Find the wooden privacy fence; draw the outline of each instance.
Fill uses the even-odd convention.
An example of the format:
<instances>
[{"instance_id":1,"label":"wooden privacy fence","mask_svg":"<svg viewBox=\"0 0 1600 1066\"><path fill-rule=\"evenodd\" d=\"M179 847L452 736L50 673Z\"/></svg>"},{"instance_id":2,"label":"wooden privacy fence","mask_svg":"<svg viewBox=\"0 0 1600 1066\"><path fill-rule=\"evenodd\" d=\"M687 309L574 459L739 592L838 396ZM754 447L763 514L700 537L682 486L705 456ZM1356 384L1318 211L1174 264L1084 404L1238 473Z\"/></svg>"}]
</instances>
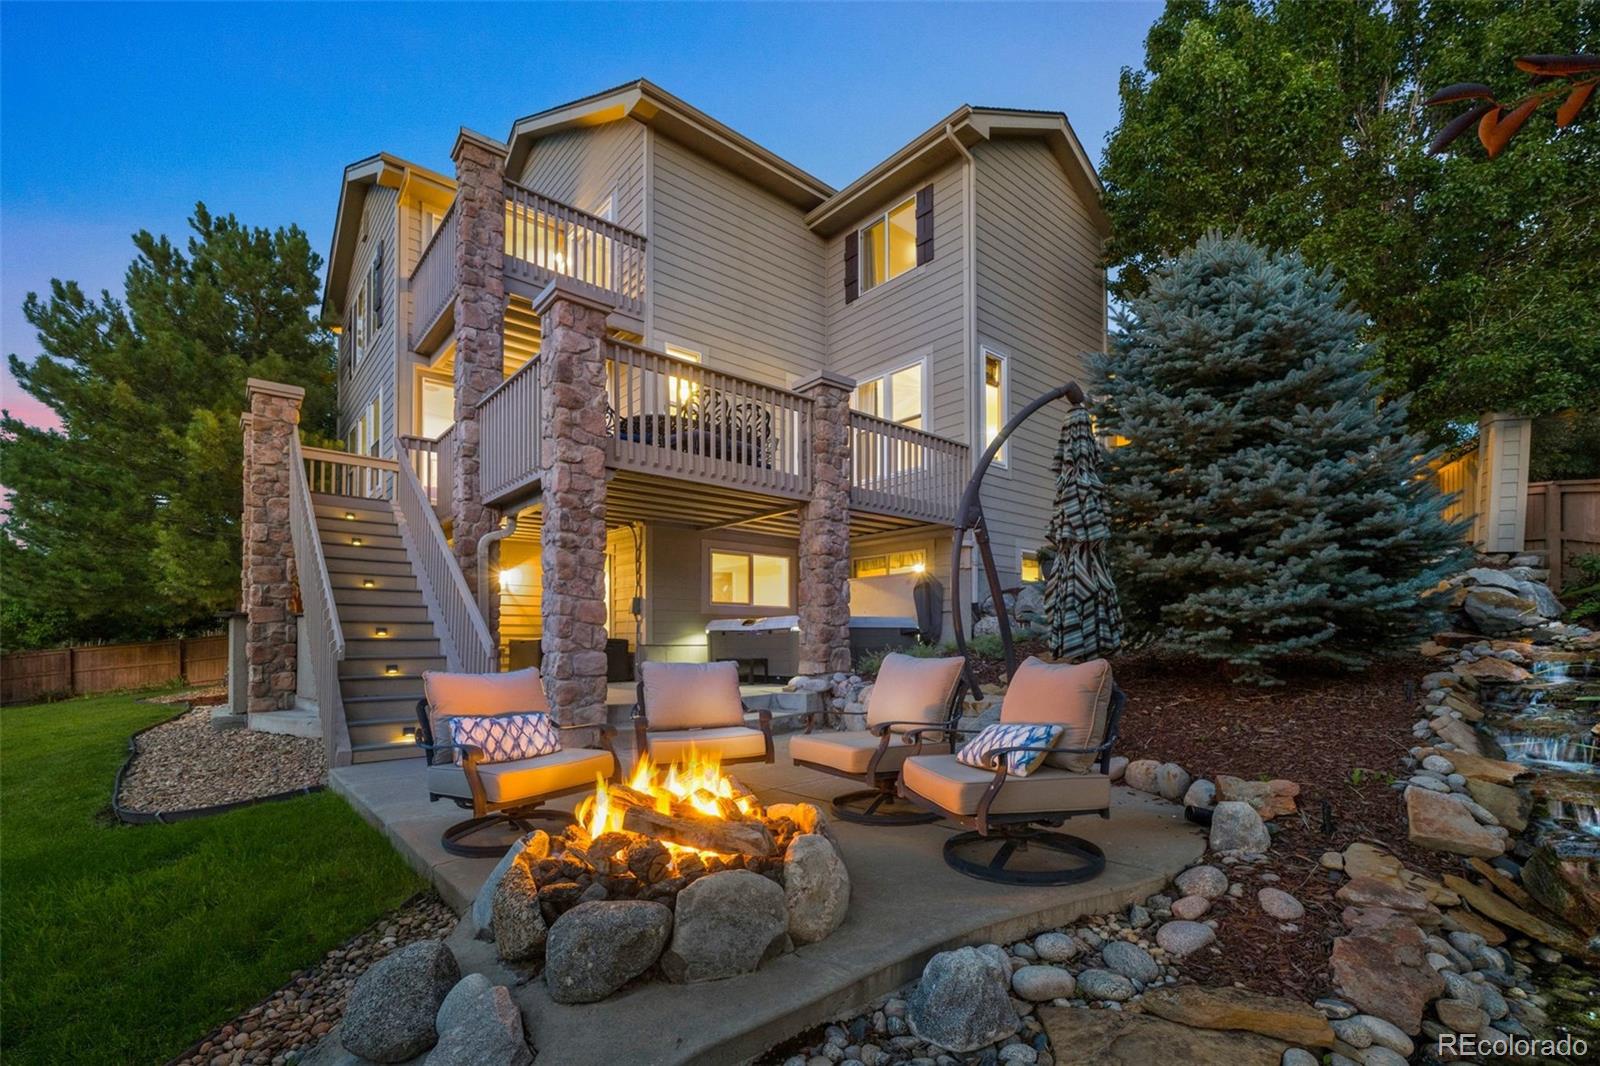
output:
<instances>
[{"instance_id":1,"label":"wooden privacy fence","mask_svg":"<svg viewBox=\"0 0 1600 1066\"><path fill-rule=\"evenodd\" d=\"M1561 589L1565 573L1578 574L1571 567L1572 561L1582 554L1600 553L1600 478L1530 483L1528 490L1525 533L1525 550L1546 552L1550 571L1549 585L1557 591Z\"/></svg>"},{"instance_id":2,"label":"wooden privacy fence","mask_svg":"<svg viewBox=\"0 0 1600 1066\"><path fill-rule=\"evenodd\" d=\"M10 704L43 699L151 687L182 680L194 685L225 680L228 656L227 636L218 635L137 643L78 646L68 648L7 653L0 657L0 703Z\"/></svg>"}]
</instances>

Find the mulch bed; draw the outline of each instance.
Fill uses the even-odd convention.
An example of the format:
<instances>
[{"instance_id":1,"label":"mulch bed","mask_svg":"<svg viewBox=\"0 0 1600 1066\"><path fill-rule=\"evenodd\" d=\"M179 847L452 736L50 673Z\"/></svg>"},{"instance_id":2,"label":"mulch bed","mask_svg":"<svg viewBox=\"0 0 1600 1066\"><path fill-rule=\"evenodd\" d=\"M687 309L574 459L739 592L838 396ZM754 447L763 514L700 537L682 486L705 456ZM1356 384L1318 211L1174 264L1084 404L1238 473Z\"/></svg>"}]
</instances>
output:
<instances>
[{"instance_id":1,"label":"mulch bed","mask_svg":"<svg viewBox=\"0 0 1600 1066\"><path fill-rule=\"evenodd\" d=\"M1389 786L1411 744L1416 701L1407 688L1435 667L1416 654L1390 657L1353 674L1308 668L1285 671L1286 684L1268 689L1233 683L1216 664L1136 652L1116 658L1116 677L1128 696L1119 754L1177 762L1197 778L1227 774L1248 779L1286 778L1300 783L1299 814L1277 819L1271 861L1254 868L1242 864L1229 868L1230 876L1247 886L1243 900L1219 899L1208 916L1217 918L1221 956L1199 953L1185 960L1185 973L1206 984L1237 983L1261 992L1310 998L1329 992L1328 962L1332 938L1344 932L1333 892L1343 880L1319 866L1319 855L1362 840L1381 844L1412 869L1436 877L1454 868L1454 860L1409 844L1402 794ZM1277 874L1276 886L1294 894L1307 908L1297 933L1285 933L1254 902L1262 873Z\"/></svg>"}]
</instances>

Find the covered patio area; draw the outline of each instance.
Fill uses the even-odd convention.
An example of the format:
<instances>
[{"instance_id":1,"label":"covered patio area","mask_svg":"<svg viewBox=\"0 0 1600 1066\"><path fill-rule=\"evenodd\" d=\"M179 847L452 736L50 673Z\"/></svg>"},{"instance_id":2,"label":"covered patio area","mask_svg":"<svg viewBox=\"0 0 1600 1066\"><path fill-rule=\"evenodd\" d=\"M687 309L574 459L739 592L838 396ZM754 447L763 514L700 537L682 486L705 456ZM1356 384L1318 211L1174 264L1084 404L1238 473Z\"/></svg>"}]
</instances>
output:
<instances>
[{"instance_id":1,"label":"covered patio area","mask_svg":"<svg viewBox=\"0 0 1600 1066\"><path fill-rule=\"evenodd\" d=\"M744 1061L789 1037L858 1008L917 977L932 953L965 944L1008 941L1082 916L1116 910L1159 891L1205 851L1204 835L1184 820L1180 807L1120 786L1113 789L1112 819L1075 819L1070 830L1099 844L1109 857L1104 874L1086 883L1061 887L1006 886L974 880L949 869L941 855L942 842L957 828L944 823L896 828L873 828L834 820L830 827L851 875L851 898L845 923L829 937L781 956L752 974L707 984L643 983L594 1005L561 1005L551 1001L543 981L528 981L496 959L494 946L458 932L449 943L465 971L476 971L512 988L543 1062L613 1061L646 1064ZM385 834L454 909L465 910L495 864L491 859L458 859L438 844L442 828L461 817L458 809L427 801L420 760L345 766L333 771L330 785ZM790 764L787 736L778 736L776 763L739 765L735 774L766 804L807 801L826 809L828 799L846 787L839 779ZM631 752L619 745L619 755L631 762ZM553 804L570 810L575 798Z\"/></svg>"}]
</instances>

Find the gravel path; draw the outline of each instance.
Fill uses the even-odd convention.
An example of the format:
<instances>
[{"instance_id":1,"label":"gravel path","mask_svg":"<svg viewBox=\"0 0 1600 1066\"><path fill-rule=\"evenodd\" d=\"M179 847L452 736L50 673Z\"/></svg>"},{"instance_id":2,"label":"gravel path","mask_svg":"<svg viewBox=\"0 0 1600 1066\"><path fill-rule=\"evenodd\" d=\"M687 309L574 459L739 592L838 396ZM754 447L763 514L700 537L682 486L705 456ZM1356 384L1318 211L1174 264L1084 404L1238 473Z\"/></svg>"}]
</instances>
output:
<instances>
[{"instance_id":1,"label":"gravel path","mask_svg":"<svg viewBox=\"0 0 1600 1066\"><path fill-rule=\"evenodd\" d=\"M197 707L181 717L143 733L137 740L138 750L123 780L118 802L126 809L141 812L172 812L262 797L326 783L326 764L322 741L246 730L215 731L210 726L210 707Z\"/></svg>"},{"instance_id":2,"label":"gravel path","mask_svg":"<svg viewBox=\"0 0 1600 1066\"><path fill-rule=\"evenodd\" d=\"M294 973L288 983L259 1003L206 1035L192 1052L174 1060L168 1066L240 1066L244 1064L283 1066L290 1052L316 1044L342 1017L350 989L366 969L399 947L423 939L441 939L449 935L458 918L436 895L419 897L392 912L340 947L329 951L317 965Z\"/></svg>"}]
</instances>

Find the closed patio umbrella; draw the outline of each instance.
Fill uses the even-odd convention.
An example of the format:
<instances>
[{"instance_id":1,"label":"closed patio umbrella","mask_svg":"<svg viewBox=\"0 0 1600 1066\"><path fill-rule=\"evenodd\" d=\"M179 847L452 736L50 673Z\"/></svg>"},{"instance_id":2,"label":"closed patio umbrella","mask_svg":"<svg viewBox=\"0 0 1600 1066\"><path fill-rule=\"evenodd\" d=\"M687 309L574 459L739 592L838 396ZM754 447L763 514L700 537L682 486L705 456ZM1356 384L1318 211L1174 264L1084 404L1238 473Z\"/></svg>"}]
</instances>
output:
<instances>
[{"instance_id":1,"label":"closed patio umbrella","mask_svg":"<svg viewBox=\"0 0 1600 1066\"><path fill-rule=\"evenodd\" d=\"M1077 661L1112 655L1121 645L1122 617L1116 588L1105 556L1111 530L1106 508L1106 493L1099 474L1100 447L1094 437L1090 415L1083 406L1074 407L1064 420L1055 461L1056 489L1047 538L1056 555L1044 590L1049 649L1056 658Z\"/></svg>"}]
</instances>

